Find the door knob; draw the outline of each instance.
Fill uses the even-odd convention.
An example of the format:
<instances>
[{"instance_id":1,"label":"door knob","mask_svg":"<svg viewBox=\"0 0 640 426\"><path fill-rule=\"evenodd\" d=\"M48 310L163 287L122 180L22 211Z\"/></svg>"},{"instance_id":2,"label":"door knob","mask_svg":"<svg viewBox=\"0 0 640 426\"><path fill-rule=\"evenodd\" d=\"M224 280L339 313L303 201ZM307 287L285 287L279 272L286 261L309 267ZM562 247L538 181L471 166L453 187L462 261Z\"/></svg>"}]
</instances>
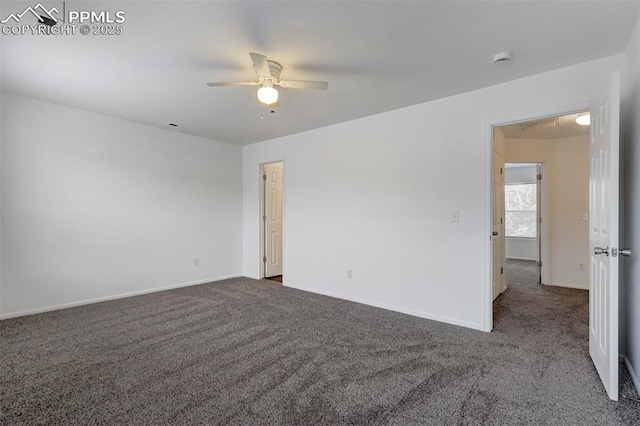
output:
<instances>
[{"instance_id":1,"label":"door knob","mask_svg":"<svg viewBox=\"0 0 640 426\"><path fill-rule=\"evenodd\" d=\"M606 248L596 247L594 247L594 254L597 255L604 254L608 256L609 254L609 247L607 246Z\"/></svg>"},{"instance_id":2,"label":"door knob","mask_svg":"<svg viewBox=\"0 0 640 426\"><path fill-rule=\"evenodd\" d=\"M494 236L498 236L498 232L497 231L493 231L495 232L492 232L493 237Z\"/></svg>"},{"instance_id":3,"label":"door knob","mask_svg":"<svg viewBox=\"0 0 640 426\"><path fill-rule=\"evenodd\" d=\"M619 252L621 256L627 257L631 256L632 253L630 249L626 248L622 249L620 249Z\"/></svg>"}]
</instances>

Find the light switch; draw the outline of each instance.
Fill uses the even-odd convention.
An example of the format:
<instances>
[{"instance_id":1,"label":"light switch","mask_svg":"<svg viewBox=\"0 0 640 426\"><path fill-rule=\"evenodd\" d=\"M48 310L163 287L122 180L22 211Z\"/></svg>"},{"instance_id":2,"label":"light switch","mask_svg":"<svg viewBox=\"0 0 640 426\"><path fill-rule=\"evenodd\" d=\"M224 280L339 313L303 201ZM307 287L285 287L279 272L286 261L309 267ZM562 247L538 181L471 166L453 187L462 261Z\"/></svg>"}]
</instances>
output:
<instances>
[{"instance_id":1,"label":"light switch","mask_svg":"<svg viewBox=\"0 0 640 426\"><path fill-rule=\"evenodd\" d=\"M459 223L459 211L455 210L457 211L451 211L450 218L450 222L453 223Z\"/></svg>"},{"instance_id":2,"label":"light switch","mask_svg":"<svg viewBox=\"0 0 640 426\"><path fill-rule=\"evenodd\" d=\"M588 221L589 219L589 214L587 213L579 213L578 216L578 220L581 221Z\"/></svg>"}]
</instances>

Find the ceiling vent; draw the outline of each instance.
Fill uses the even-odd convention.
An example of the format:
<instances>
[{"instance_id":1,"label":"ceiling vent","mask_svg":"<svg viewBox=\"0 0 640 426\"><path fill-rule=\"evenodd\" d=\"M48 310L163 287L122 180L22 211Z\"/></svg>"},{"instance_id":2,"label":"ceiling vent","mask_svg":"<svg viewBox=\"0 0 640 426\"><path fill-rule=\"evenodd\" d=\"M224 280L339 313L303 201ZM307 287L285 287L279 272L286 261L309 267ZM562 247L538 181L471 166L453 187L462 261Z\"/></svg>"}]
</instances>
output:
<instances>
[{"instance_id":1,"label":"ceiling vent","mask_svg":"<svg viewBox=\"0 0 640 426\"><path fill-rule=\"evenodd\" d=\"M521 127L523 132L529 131L542 128L554 128L560 126L560 121L558 117L546 119L529 122L521 123Z\"/></svg>"}]
</instances>

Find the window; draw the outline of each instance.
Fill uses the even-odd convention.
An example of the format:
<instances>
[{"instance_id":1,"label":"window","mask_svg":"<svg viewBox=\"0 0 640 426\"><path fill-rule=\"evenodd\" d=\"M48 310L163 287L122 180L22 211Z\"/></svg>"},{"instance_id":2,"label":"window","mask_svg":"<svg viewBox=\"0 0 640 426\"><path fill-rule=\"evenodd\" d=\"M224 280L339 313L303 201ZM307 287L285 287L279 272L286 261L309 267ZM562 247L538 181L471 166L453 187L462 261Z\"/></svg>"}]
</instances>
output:
<instances>
[{"instance_id":1,"label":"window","mask_svg":"<svg viewBox=\"0 0 640 426\"><path fill-rule=\"evenodd\" d=\"M536 183L524 183L522 184L509 184L505 185L505 235L508 237L522 237L537 238L537 215L536 211L537 197Z\"/></svg>"}]
</instances>

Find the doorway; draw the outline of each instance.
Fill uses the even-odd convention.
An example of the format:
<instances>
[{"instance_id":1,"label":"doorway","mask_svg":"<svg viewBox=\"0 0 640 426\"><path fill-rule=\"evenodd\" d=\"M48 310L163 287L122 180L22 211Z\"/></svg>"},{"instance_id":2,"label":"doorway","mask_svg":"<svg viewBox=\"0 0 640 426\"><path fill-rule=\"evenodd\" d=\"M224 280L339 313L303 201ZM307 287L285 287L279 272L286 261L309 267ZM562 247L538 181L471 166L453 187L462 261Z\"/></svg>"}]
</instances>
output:
<instances>
[{"instance_id":1,"label":"doorway","mask_svg":"<svg viewBox=\"0 0 640 426\"><path fill-rule=\"evenodd\" d=\"M264 278L282 283L283 281L283 236L284 220L283 216L284 210L284 179L283 162L274 162L261 165L262 190L260 195L261 197L261 240L260 249L262 260L262 275Z\"/></svg>"},{"instance_id":2,"label":"doorway","mask_svg":"<svg viewBox=\"0 0 640 426\"><path fill-rule=\"evenodd\" d=\"M566 164L578 164L587 168L587 178L581 181L587 182L587 209L574 206L564 209L564 216L572 221L574 228L580 221L587 230L587 243L564 250L551 244L551 254L566 253L574 257L568 262L553 262L551 270L556 271L556 266L568 268L563 271L573 274L581 273L588 278L584 291L588 296L588 303L583 310L584 320L588 320L588 344L590 357L610 399L618 401L619 324L618 253L630 254L628 250L619 248L619 170L620 72L614 71L611 75L596 82L594 88L598 94L588 103L574 109L590 126L590 135L587 140L586 157L584 161L570 155L564 154L565 166L559 166L554 160L549 174L553 177L553 188L555 184L576 180L576 176L568 175ZM527 121L522 117L518 120L487 123L486 163L488 172L486 176L487 212L486 230L489 241L486 246L485 305L485 331L493 330L493 316L492 285L495 272L493 263L495 252L492 248L492 232L495 203L494 176L495 148L501 144L496 135L497 131L508 126L520 126L523 132L526 125L538 121L537 130L558 126L542 124L547 120L558 120L563 114L561 110L543 117ZM551 232L555 241L565 241L559 235L565 230L561 227L554 226ZM546 162L527 158L523 162ZM554 144L546 143L547 148L554 149ZM558 284L552 274L552 284ZM576 242L569 238L571 245ZM572 262L583 258L576 264ZM556 204L552 197L552 206ZM510 159L513 163L519 160ZM517 147L512 151L519 151Z\"/></svg>"},{"instance_id":3,"label":"doorway","mask_svg":"<svg viewBox=\"0 0 640 426\"><path fill-rule=\"evenodd\" d=\"M542 223L547 221L542 218L542 174L543 163L519 163L507 162L504 168L504 186L505 254L507 271L515 269L535 274L535 282L539 284L543 283L542 276L542 247L543 243L541 228ZM510 273L506 273L506 280L508 285Z\"/></svg>"},{"instance_id":4,"label":"doorway","mask_svg":"<svg viewBox=\"0 0 640 426\"><path fill-rule=\"evenodd\" d=\"M494 190L494 197L502 198L502 203L494 202L494 208L502 208L500 215L505 218L505 226L501 235L503 240L505 269L511 264L520 263L527 271L538 270L535 282L545 285L589 290L589 231L590 125L578 123L586 111L572 113L498 126L494 130L494 159L496 150L500 151L504 171L502 192ZM509 284L505 279L505 290Z\"/></svg>"}]
</instances>

